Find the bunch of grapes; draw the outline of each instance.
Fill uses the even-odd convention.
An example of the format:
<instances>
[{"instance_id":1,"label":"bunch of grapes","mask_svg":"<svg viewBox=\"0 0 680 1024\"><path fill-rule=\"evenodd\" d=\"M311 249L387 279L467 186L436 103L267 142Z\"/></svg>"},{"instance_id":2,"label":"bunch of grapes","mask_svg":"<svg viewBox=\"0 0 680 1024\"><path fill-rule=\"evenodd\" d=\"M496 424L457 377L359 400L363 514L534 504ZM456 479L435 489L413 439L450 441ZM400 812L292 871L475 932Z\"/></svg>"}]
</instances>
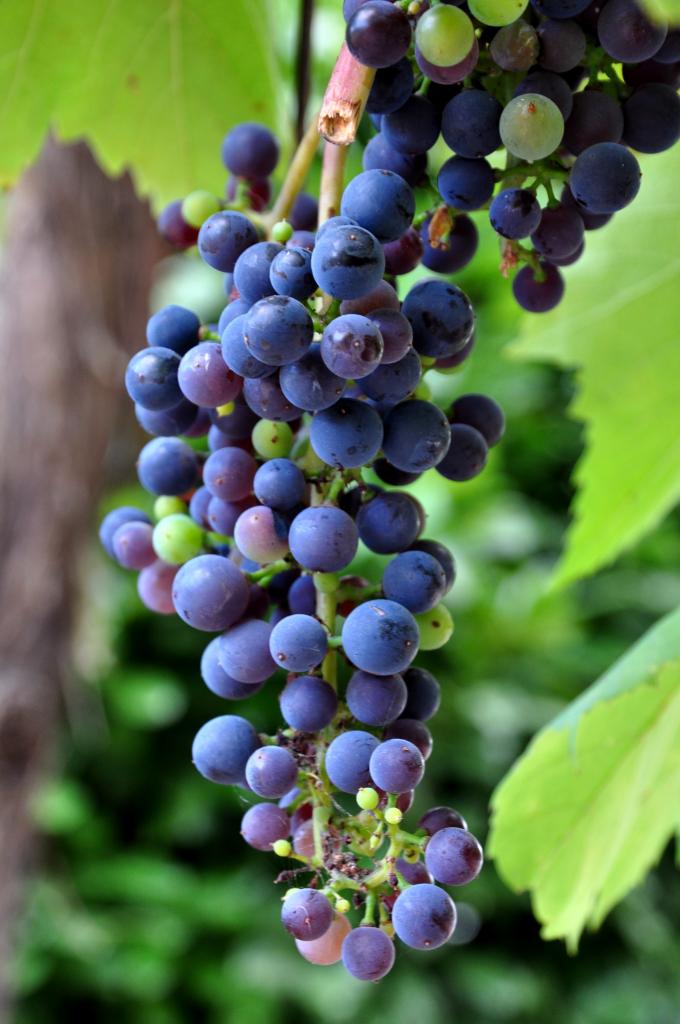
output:
<instances>
[{"instance_id":1,"label":"bunch of grapes","mask_svg":"<svg viewBox=\"0 0 680 1024\"><path fill-rule=\"evenodd\" d=\"M202 260L224 276L226 304L217 324L204 324L188 309L169 305L150 317L146 346L129 362L125 380L139 423L152 437L138 456L139 482L155 497L153 522L139 508L118 508L104 519L100 534L105 549L121 566L139 571L138 594L149 608L212 634L201 661L202 681L221 700L247 700L273 677L280 682L281 728L259 735L245 717L223 713L205 724L194 739L193 760L200 774L217 784L239 786L250 803L240 829L247 844L287 861L277 880L287 886L281 917L302 955L318 965L342 961L355 978L377 981L393 966L395 936L414 949L433 949L448 941L456 924L455 906L444 889L474 880L482 865L482 849L457 810L434 807L409 832L403 824L433 745L426 723L440 706L439 682L413 659L448 642L454 625L443 600L455 581L455 561L445 545L425 536L426 510L403 488L431 469L457 484L478 476L505 429L501 408L484 394L459 395L445 412L432 401L426 374L455 374L476 343L474 313L465 293L444 276L421 279L400 300L398 279L419 265L448 276L473 259L478 231L468 213L485 207L502 240L502 267L519 267L512 287L521 306L538 312L554 306L564 290L559 268L579 258L585 231L598 228L635 197L641 173L629 147L655 153L680 136L680 39L647 19L630 0L609 0L604 6L569 0L469 0L467 7L431 0L345 0L348 60L378 71L356 77L364 91L346 97L348 110L366 109L379 130L364 149L364 170L338 192L334 215L304 192L293 201L287 177L273 210L267 210L280 149L274 136L260 124L240 124L225 137L221 156L230 175L224 198L200 190L168 206L158 219L161 232L177 248L197 247ZM380 582L351 572L359 544L386 558ZM434 205L426 156L441 134L454 153L440 168ZM487 158L504 145L508 167L495 169Z\"/></svg>"},{"instance_id":2,"label":"bunch of grapes","mask_svg":"<svg viewBox=\"0 0 680 1024\"><path fill-rule=\"evenodd\" d=\"M487 210L491 225L500 237L503 273L517 269L512 288L519 306L536 314L557 306L565 290L561 269L576 262L584 251L586 232L599 229L637 196L642 174L633 152L658 153L671 147L680 137L680 31L649 20L634 0L515 0L395 0L344 0L348 48L360 63L378 69L367 107L377 132L365 147L364 168L391 168L414 186L429 188L437 200L419 220L421 236L402 240L403 249L418 250L423 264L435 272L450 274L463 268L474 257L478 233L469 211ZM441 137L453 154L441 165L434 185L427 178L427 153Z\"/></svg>"}]
</instances>

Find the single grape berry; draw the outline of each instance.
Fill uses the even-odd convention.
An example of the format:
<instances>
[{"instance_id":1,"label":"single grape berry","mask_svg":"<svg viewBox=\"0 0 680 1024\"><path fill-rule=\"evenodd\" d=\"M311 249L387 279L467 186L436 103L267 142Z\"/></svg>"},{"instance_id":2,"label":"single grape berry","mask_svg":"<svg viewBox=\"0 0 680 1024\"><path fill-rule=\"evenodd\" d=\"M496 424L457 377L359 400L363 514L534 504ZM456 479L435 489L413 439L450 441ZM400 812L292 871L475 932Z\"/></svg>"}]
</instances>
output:
<instances>
[{"instance_id":1,"label":"single grape berry","mask_svg":"<svg viewBox=\"0 0 680 1024\"><path fill-rule=\"evenodd\" d=\"M425 853L426 866L436 880L446 885L462 885L468 883L479 875L483 862L483 851L475 837L469 831L456 827L447 827L437 830L428 842Z\"/></svg>"}]
</instances>

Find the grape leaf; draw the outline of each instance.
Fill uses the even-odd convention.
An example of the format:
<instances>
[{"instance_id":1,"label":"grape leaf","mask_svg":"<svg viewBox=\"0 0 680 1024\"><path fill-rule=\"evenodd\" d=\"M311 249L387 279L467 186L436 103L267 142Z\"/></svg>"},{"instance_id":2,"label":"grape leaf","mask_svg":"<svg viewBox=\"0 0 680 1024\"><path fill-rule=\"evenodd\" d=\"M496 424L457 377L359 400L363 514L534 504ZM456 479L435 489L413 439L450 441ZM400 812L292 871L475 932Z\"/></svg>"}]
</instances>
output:
<instances>
[{"instance_id":1,"label":"grape leaf","mask_svg":"<svg viewBox=\"0 0 680 1024\"><path fill-rule=\"evenodd\" d=\"M23 4L0 4L0 184L9 185L36 156L50 127L64 140L86 137L107 173L118 174L130 166L139 191L159 205L199 186L221 192L225 178L218 151L225 131L239 120L258 120L279 128L281 90L273 55L266 0L192 0L111 0L106 4L88 4L83 1L32 0Z\"/></svg>"},{"instance_id":2,"label":"grape leaf","mask_svg":"<svg viewBox=\"0 0 680 1024\"><path fill-rule=\"evenodd\" d=\"M504 881L514 890L531 892L532 904L545 938L565 938L570 949L575 949L584 926L597 927L612 907L645 876L677 829L680 818L680 609L659 622L587 691L539 733L493 794L490 852Z\"/></svg>"},{"instance_id":3,"label":"grape leaf","mask_svg":"<svg viewBox=\"0 0 680 1024\"><path fill-rule=\"evenodd\" d=\"M662 21L667 20L672 26L676 26L680 24L680 0L643 0L642 5L646 10L650 18Z\"/></svg>"},{"instance_id":4,"label":"grape leaf","mask_svg":"<svg viewBox=\"0 0 680 1024\"><path fill-rule=\"evenodd\" d=\"M567 534L566 549L552 582L559 586L591 573L616 557L658 523L680 498L680 405L677 382L680 378L680 347L677 340L678 278L680 271L680 195L676 186L680 169L680 148L644 161L642 188L637 200L603 229L587 234L587 256L568 271L566 296L561 306L547 315L525 319L522 335L510 348L511 355L577 368L578 391L570 412L585 423L586 450L574 471L578 490L573 507L573 521Z\"/></svg>"}]
</instances>

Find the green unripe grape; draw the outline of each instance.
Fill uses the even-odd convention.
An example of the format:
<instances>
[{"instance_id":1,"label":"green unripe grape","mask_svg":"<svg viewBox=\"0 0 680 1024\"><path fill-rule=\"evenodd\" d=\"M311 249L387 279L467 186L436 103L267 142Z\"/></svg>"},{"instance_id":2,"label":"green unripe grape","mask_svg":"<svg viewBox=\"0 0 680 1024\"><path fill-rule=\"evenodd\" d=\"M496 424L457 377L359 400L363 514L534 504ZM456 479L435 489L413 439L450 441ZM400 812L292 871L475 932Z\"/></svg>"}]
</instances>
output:
<instances>
[{"instance_id":1,"label":"green unripe grape","mask_svg":"<svg viewBox=\"0 0 680 1024\"><path fill-rule=\"evenodd\" d=\"M429 611L415 616L419 629L420 636L419 649L423 651L430 651L438 649L445 645L452 635L454 628L453 620L449 611L443 604L439 604Z\"/></svg>"},{"instance_id":2,"label":"green unripe grape","mask_svg":"<svg viewBox=\"0 0 680 1024\"><path fill-rule=\"evenodd\" d=\"M363 787L358 790L356 797L357 804L364 810L373 810L378 806L380 798L376 790L370 787Z\"/></svg>"},{"instance_id":3,"label":"green unripe grape","mask_svg":"<svg viewBox=\"0 0 680 1024\"><path fill-rule=\"evenodd\" d=\"M277 855L283 857L289 857L292 851L292 847L290 841L283 839L281 839L274 842L272 846L273 852Z\"/></svg>"},{"instance_id":4,"label":"green unripe grape","mask_svg":"<svg viewBox=\"0 0 680 1024\"><path fill-rule=\"evenodd\" d=\"M450 67L459 63L468 55L475 41L474 27L469 17L459 7L439 5L425 12L420 18L417 24L415 34L416 45L426 61L439 67Z\"/></svg>"},{"instance_id":5,"label":"green unripe grape","mask_svg":"<svg viewBox=\"0 0 680 1024\"><path fill-rule=\"evenodd\" d=\"M182 202L181 213L183 220L192 227L200 228L206 219L223 208L220 199L212 193L206 190L196 190L188 195Z\"/></svg>"},{"instance_id":6,"label":"green unripe grape","mask_svg":"<svg viewBox=\"0 0 680 1024\"><path fill-rule=\"evenodd\" d=\"M512 98L501 114L499 129L502 141L510 153L526 161L531 162L545 158L554 152L560 144L564 133L564 120L558 107L553 101L542 95L529 93Z\"/></svg>"},{"instance_id":7,"label":"green unripe grape","mask_svg":"<svg viewBox=\"0 0 680 1024\"><path fill-rule=\"evenodd\" d=\"M285 422L266 420L260 420L253 429L251 440L256 453L263 458L270 459L282 457L287 457L291 450L293 442L293 433L289 425Z\"/></svg>"},{"instance_id":8,"label":"green unripe grape","mask_svg":"<svg viewBox=\"0 0 680 1024\"><path fill-rule=\"evenodd\" d=\"M185 514L187 509L186 503L179 498L174 496L159 496L154 503L153 512L155 519L160 520L174 514Z\"/></svg>"},{"instance_id":9,"label":"green unripe grape","mask_svg":"<svg viewBox=\"0 0 680 1024\"><path fill-rule=\"evenodd\" d=\"M340 896L336 901L335 906L335 910L340 914L344 914L348 913L351 908L350 902L346 899Z\"/></svg>"},{"instance_id":10,"label":"green unripe grape","mask_svg":"<svg viewBox=\"0 0 680 1024\"><path fill-rule=\"evenodd\" d=\"M274 224L271 232L271 236L274 241L284 244L292 237L293 233L292 225L285 219Z\"/></svg>"},{"instance_id":11,"label":"green unripe grape","mask_svg":"<svg viewBox=\"0 0 680 1024\"><path fill-rule=\"evenodd\" d=\"M403 813L398 807L390 807L385 810L384 815L385 821L389 824L396 825L400 824L403 818Z\"/></svg>"},{"instance_id":12,"label":"green unripe grape","mask_svg":"<svg viewBox=\"0 0 680 1024\"><path fill-rule=\"evenodd\" d=\"M491 26L504 26L510 24L522 15L528 5L528 0L468 0L468 6L471 14L483 24Z\"/></svg>"},{"instance_id":13,"label":"green unripe grape","mask_svg":"<svg viewBox=\"0 0 680 1024\"><path fill-rule=\"evenodd\" d=\"M203 530L186 514L172 514L160 520L154 528L152 540L153 547L160 560L172 565L181 565L201 553L203 546Z\"/></svg>"}]
</instances>

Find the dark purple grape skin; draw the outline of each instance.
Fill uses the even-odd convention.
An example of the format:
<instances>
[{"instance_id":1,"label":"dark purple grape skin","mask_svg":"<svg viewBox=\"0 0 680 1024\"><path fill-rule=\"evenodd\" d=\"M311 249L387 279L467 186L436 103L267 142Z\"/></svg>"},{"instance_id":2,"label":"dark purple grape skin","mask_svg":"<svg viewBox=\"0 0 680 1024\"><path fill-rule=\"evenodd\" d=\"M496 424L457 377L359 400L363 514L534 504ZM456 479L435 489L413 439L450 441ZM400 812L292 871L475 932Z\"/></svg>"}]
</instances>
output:
<instances>
[{"instance_id":1,"label":"dark purple grape skin","mask_svg":"<svg viewBox=\"0 0 680 1024\"><path fill-rule=\"evenodd\" d=\"M635 88L648 84L655 83L670 85L676 91L680 86L680 61L673 64L665 64L653 59L636 64L624 64L622 70L625 83Z\"/></svg>"},{"instance_id":2,"label":"dark purple grape skin","mask_svg":"<svg viewBox=\"0 0 680 1024\"><path fill-rule=\"evenodd\" d=\"M453 423L451 427L451 443L447 453L437 466L437 471L448 480L459 482L468 481L481 473L486 463L488 452L488 447L484 438L481 433L472 427L462 423Z\"/></svg>"},{"instance_id":3,"label":"dark purple grape skin","mask_svg":"<svg viewBox=\"0 0 680 1024\"><path fill-rule=\"evenodd\" d=\"M358 380L372 373L379 364L383 353L383 342L381 333L376 323L367 317L357 314L348 314L335 318L325 327L321 341L320 349L321 357L330 371L341 378Z\"/></svg>"},{"instance_id":4,"label":"dark purple grape skin","mask_svg":"<svg viewBox=\"0 0 680 1024\"><path fill-rule=\"evenodd\" d=\"M255 380L251 379L245 380L243 386L243 397L248 406L256 416L265 419L277 421L290 422L302 417L303 411L291 403L283 393L278 382L278 374Z\"/></svg>"},{"instance_id":5,"label":"dark purple grape skin","mask_svg":"<svg viewBox=\"0 0 680 1024\"><path fill-rule=\"evenodd\" d=\"M411 324L400 311L389 309L378 309L368 313L368 318L376 324L383 338L383 350L381 365L389 365L400 361L412 347L413 335Z\"/></svg>"},{"instance_id":6,"label":"dark purple grape skin","mask_svg":"<svg viewBox=\"0 0 680 1024\"><path fill-rule=\"evenodd\" d=\"M391 738L380 743L371 754L369 769L373 783L385 792L397 794L414 790L422 779L424 772L424 760L418 748L410 741L400 738Z\"/></svg>"},{"instance_id":7,"label":"dark purple grape skin","mask_svg":"<svg viewBox=\"0 0 680 1024\"><path fill-rule=\"evenodd\" d=\"M152 543L153 529L150 524L138 521L132 521L120 525L113 534L112 543L113 553L119 565L124 568L139 571L153 564L156 560L156 555Z\"/></svg>"},{"instance_id":8,"label":"dark purple grape skin","mask_svg":"<svg viewBox=\"0 0 680 1024\"><path fill-rule=\"evenodd\" d=\"M282 907L281 919L284 926L297 940L308 941L320 938L331 926L333 919L333 909L327 897L317 890L309 888L305 888L293 893L286 897Z\"/></svg>"},{"instance_id":9,"label":"dark purple grape skin","mask_svg":"<svg viewBox=\"0 0 680 1024\"><path fill-rule=\"evenodd\" d=\"M461 396L455 400L451 407L448 415L451 422L463 423L476 429L481 433L489 447L497 445L503 436L505 429L505 418L499 405L489 397L481 394L472 393Z\"/></svg>"},{"instance_id":10,"label":"dark purple grape skin","mask_svg":"<svg viewBox=\"0 0 680 1024\"><path fill-rule=\"evenodd\" d=\"M257 231L249 219L242 214L235 211L220 211L207 219L200 228L198 238L198 246L200 255L207 264L217 270L227 273L233 272L237 259L245 250L258 241Z\"/></svg>"},{"instance_id":11,"label":"dark purple grape skin","mask_svg":"<svg viewBox=\"0 0 680 1024\"><path fill-rule=\"evenodd\" d=\"M667 35L667 26L650 22L641 8L634 0L609 0L602 9L597 24L597 30L599 42L605 52L615 60L624 63L638 63L652 58L660 49Z\"/></svg>"},{"instance_id":12,"label":"dark purple grape skin","mask_svg":"<svg viewBox=\"0 0 680 1024\"><path fill-rule=\"evenodd\" d=\"M624 121L621 105L609 94L592 89L587 89L574 95L572 113L566 121L563 144L572 154L577 155L590 146L602 142L619 142L623 133Z\"/></svg>"},{"instance_id":13,"label":"dark purple grape skin","mask_svg":"<svg viewBox=\"0 0 680 1024\"><path fill-rule=\"evenodd\" d=\"M412 948L423 950L435 949L443 945L450 939L456 924L456 910L452 900L442 889L430 883L420 883L409 887L400 893L392 910L392 919L396 935L404 943Z\"/></svg>"},{"instance_id":14,"label":"dark purple grape skin","mask_svg":"<svg viewBox=\"0 0 680 1024\"><path fill-rule=\"evenodd\" d=\"M279 798L289 791L297 779L297 765L294 758L287 749L277 746L266 746L258 749L251 754L246 764L245 775L249 788L258 795L265 798Z\"/></svg>"},{"instance_id":15,"label":"dark purple grape skin","mask_svg":"<svg viewBox=\"0 0 680 1024\"><path fill-rule=\"evenodd\" d=\"M567 257L576 250L583 241L584 229L583 221L574 208L557 206L545 208L538 226L531 236L532 243L536 251L542 256L548 259Z\"/></svg>"},{"instance_id":16,"label":"dark purple grape skin","mask_svg":"<svg viewBox=\"0 0 680 1024\"><path fill-rule=\"evenodd\" d=\"M355 607L345 620L342 630L342 643L346 656L357 668L375 675L390 675L399 674L407 668L417 653L419 638L418 627L410 612L395 602L379 599L373 599Z\"/></svg>"},{"instance_id":17,"label":"dark purple grape skin","mask_svg":"<svg viewBox=\"0 0 680 1024\"><path fill-rule=\"evenodd\" d=\"M373 727L385 726L400 716L404 709L407 697L407 691L402 675L377 676L358 670L351 677L346 690L346 700L351 713L360 723Z\"/></svg>"},{"instance_id":18,"label":"dark purple grape skin","mask_svg":"<svg viewBox=\"0 0 680 1024\"><path fill-rule=\"evenodd\" d=\"M265 178L274 171L279 157L279 148L275 137L265 125L245 121L231 129L224 139L222 145L222 159L225 166L234 175L246 178Z\"/></svg>"},{"instance_id":19,"label":"dark purple grape skin","mask_svg":"<svg viewBox=\"0 0 680 1024\"><path fill-rule=\"evenodd\" d=\"M446 417L434 404L418 399L414 399L407 402L402 402L392 408L384 418L383 452L386 458L396 467L409 472L417 472L424 471L437 465L443 460L448 450L451 439Z\"/></svg>"},{"instance_id":20,"label":"dark purple grape skin","mask_svg":"<svg viewBox=\"0 0 680 1024\"><path fill-rule=\"evenodd\" d=\"M421 378L421 364L419 355L411 348L399 361L389 364L381 364L371 373L361 380L359 386L361 391L373 401L390 405L404 400L416 390Z\"/></svg>"},{"instance_id":21,"label":"dark purple grape skin","mask_svg":"<svg viewBox=\"0 0 680 1024\"><path fill-rule=\"evenodd\" d=\"M290 833L290 820L285 810L273 804L267 803L258 803L248 809L245 813L241 822L241 834L249 846L264 852L271 851L272 844L279 840L287 838Z\"/></svg>"},{"instance_id":22,"label":"dark purple grape skin","mask_svg":"<svg viewBox=\"0 0 680 1024\"><path fill-rule=\"evenodd\" d=\"M225 785L242 785L245 781L245 766L250 756L259 746L259 740L253 726L241 716L223 715L212 719L204 724L195 736L192 748L192 759L198 771L208 780Z\"/></svg>"},{"instance_id":23,"label":"dark purple grape skin","mask_svg":"<svg viewBox=\"0 0 680 1024\"><path fill-rule=\"evenodd\" d=\"M178 373L180 365L180 357L176 352L168 348L159 346L149 346L134 354L128 363L125 373L125 386L131 400L146 410L157 412L169 410L180 403L183 397L178 381Z\"/></svg>"},{"instance_id":24,"label":"dark purple grape skin","mask_svg":"<svg viewBox=\"0 0 680 1024\"><path fill-rule=\"evenodd\" d=\"M360 538L366 547L379 554L392 554L410 547L418 536L421 526L415 502L411 495L398 492L380 493L370 500L362 504L356 515L356 522Z\"/></svg>"},{"instance_id":25,"label":"dark purple grape skin","mask_svg":"<svg viewBox=\"0 0 680 1024\"><path fill-rule=\"evenodd\" d=\"M395 957L394 945L388 936L376 927L360 926L350 931L343 942L342 951L342 958L345 968L353 977L363 981L378 981L389 973L394 963Z\"/></svg>"},{"instance_id":26,"label":"dark purple grape skin","mask_svg":"<svg viewBox=\"0 0 680 1024\"><path fill-rule=\"evenodd\" d=\"M639 191L641 175L639 164L633 154L621 144L604 142L596 144L583 151L577 158L571 170L569 181L569 186L576 202L592 213L613 213L622 209L632 201Z\"/></svg>"},{"instance_id":27,"label":"dark purple grape skin","mask_svg":"<svg viewBox=\"0 0 680 1024\"><path fill-rule=\"evenodd\" d=\"M533 8L541 14L546 17L557 19L562 19L573 18L585 11L592 0L531 0Z\"/></svg>"},{"instance_id":28,"label":"dark purple grape skin","mask_svg":"<svg viewBox=\"0 0 680 1024\"><path fill-rule=\"evenodd\" d=\"M175 248L181 250L187 249L196 244L198 236L198 230L185 222L182 216L182 200L175 200L164 207L157 219L157 229L164 239Z\"/></svg>"},{"instance_id":29,"label":"dark purple grape skin","mask_svg":"<svg viewBox=\"0 0 680 1024\"><path fill-rule=\"evenodd\" d=\"M121 506L108 513L103 519L99 528L99 539L105 551L111 558L115 558L113 547L113 538L118 528L125 523L134 522L139 522L150 524L151 520L143 510L133 506Z\"/></svg>"},{"instance_id":30,"label":"dark purple grape skin","mask_svg":"<svg viewBox=\"0 0 680 1024\"><path fill-rule=\"evenodd\" d=\"M476 158L487 156L500 146L499 122L503 107L495 98L482 89L464 89L445 106L442 113L441 132L446 143L459 157Z\"/></svg>"},{"instance_id":31,"label":"dark purple grape skin","mask_svg":"<svg viewBox=\"0 0 680 1024\"><path fill-rule=\"evenodd\" d=\"M432 883L433 879L422 861L411 863L400 857L396 859L395 870L411 885Z\"/></svg>"},{"instance_id":32,"label":"dark purple grape skin","mask_svg":"<svg viewBox=\"0 0 680 1024\"><path fill-rule=\"evenodd\" d=\"M290 525L289 540L292 554L301 566L310 571L319 572L337 572L344 568L352 561L358 546L358 532L354 521L341 509L330 506L319 506L302 510Z\"/></svg>"},{"instance_id":33,"label":"dark purple grape skin","mask_svg":"<svg viewBox=\"0 0 680 1024\"><path fill-rule=\"evenodd\" d=\"M343 397L331 407L323 410L314 416L310 429L310 443L317 456L329 465L341 468L355 468L370 462L377 454L383 441L383 425L379 415L370 405L352 398Z\"/></svg>"},{"instance_id":34,"label":"dark purple grape skin","mask_svg":"<svg viewBox=\"0 0 680 1024\"><path fill-rule=\"evenodd\" d=\"M380 132L369 140L363 152L362 163L364 170L377 169L384 169L392 171L397 174L413 187L420 185L424 179L427 166L427 156L425 152L416 154L412 154L401 152L388 142L384 135Z\"/></svg>"},{"instance_id":35,"label":"dark purple grape skin","mask_svg":"<svg viewBox=\"0 0 680 1024\"><path fill-rule=\"evenodd\" d=\"M246 699L257 694L265 683L247 684L235 680L226 673L219 663L218 657L219 643L219 637L215 637L206 647L201 658L201 677L206 686L216 695L226 700L239 700Z\"/></svg>"},{"instance_id":36,"label":"dark purple grape skin","mask_svg":"<svg viewBox=\"0 0 680 1024\"><path fill-rule=\"evenodd\" d=\"M227 559L214 555L201 555L184 564L178 572L174 580L172 595L176 611L184 622L196 629L211 632L220 632L232 626L244 613L249 601L249 589L245 578L238 568Z\"/></svg>"},{"instance_id":37,"label":"dark purple grape skin","mask_svg":"<svg viewBox=\"0 0 680 1024\"><path fill-rule=\"evenodd\" d=\"M532 267L528 265L523 266L516 275L513 281L513 293L518 304L524 309L530 312L537 313L546 312L552 309L560 302L564 292L564 282L559 270L543 260L540 264L541 279L537 278Z\"/></svg>"},{"instance_id":38,"label":"dark purple grape skin","mask_svg":"<svg viewBox=\"0 0 680 1024\"><path fill-rule=\"evenodd\" d=\"M138 458L137 469L139 480L143 487L152 494L161 495L181 495L190 490L195 483L199 472L199 463L197 455L189 445L175 437L156 437L145 445Z\"/></svg>"},{"instance_id":39,"label":"dark purple grape skin","mask_svg":"<svg viewBox=\"0 0 680 1024\"><path fill-rule=\"evenodd\" d=\"M533 193L529 190L518 188L511 188L500 191L492 202L489 213L490 221L492 226L496 232L506 238L517 239L529 236L539 225L541 218L541 209Z\"/></svg>"},{"instance_id":40,"label":"dark purple grape skin","mask_svg":"<svg viewBox=\"0 0 680 1024\"><path fill-rule=\"evenodd\" d=\"M426 866L436 880L446 885L464 885L476 878L480 871L483 863L483 851L475 837L467 830L454 827L447 827L437 831L428 842L425 852Z\"/></svg>"},{"instance_id":41,"label":"dark purple grape skin","mask_svg":"<svg viewBox=\"0 0 680 1024\"><path fill-rule=\"evenodd\" d=\"M200 319L191 310L173 304L161 308L149 318L146 328L147 345L174 350L180 357L199 342Z\"/></svg>"},{"instance_id":42,"label":"dark purple grape skin","mask_svg":"<svg viewBox=\"0 0 680 1024\"><path fill-rule=\"evenodd\" d=\"M383 114L392 112L400 108L408 99L413 91L414 83L414 77L410 62L405 57L388 67L378 69L366 105L366 109L369 114Z\"/></svg>"},{"instance_id":43,"label":"dark purple grape skin","mask_svg":"<svg viewBox=\"0 0 680 1024\"><path fill-rule=\"evenodd\" d=\"M328 683L316 676L299 676L289 682L280 695L280 701L282 716L289 727L304 732L317 732L330 724L336 714L338 702L336 693Z\"/></svg>"},{"instance_id":44,"label":"dark purple grape skin","mask_svg":"<svg viewBox=\"0 0 680 1024\"><path fill-rule=\"evenodd\" d=\"M318 216L318 203L315 197L309 193L301 192L296 197L290 212L289 219L294 231L308 231L312 232L316 231Z\"/></svg>"},{"instance_id":45,"label":"dark purple grape skin","mask_svg":"<svg viewBox=\"0 0 680 1024\"><path fill-rule=\"evenodd\" d=\"M440 563L431 555L425 552L412 550L400 553L388 563L384 570L382 587L384 596L401 604L416 615L431 610L442 600L446 591L446 579Z\"/></svg>"},{"instance_id":46,"label":"dark purple grape skin","mask_svg":"<svg viewBox=\"0 0 680 1024\"><path fill-rule=\"evenodd\" d=\"M412 666L403 676L407 691L407 701L402 713L403 717L423 722L427 721L436 714L440 706L441 692L439 684L436 678L424 668L417 666Z\"/></svg>"},{"instance_id":47,"label":"dark purple grape skin","mask_svg":"<svg viewBox=\"0 0 680 1024\"><path fill-rule=\"evenodd\" d=\"M432 148L438 137L440 129L440 113L427 98L413 95L399 110L383 116L381 123L381 134L390 146L404 154L425 154Z\"/></svg>"},{"instance_id":48,"label":"dark purple grape skin","mask_svg":"<svg viewBox=\"0 0 680 1024\"><path fill-rule=\"evenodd\" d=\"M471 159L455 156L448 159L441 167L437 181L437 187L445 203L460 210L473 211L484 205L493 193L495 182L493 169L485 159Z\"/></svg>"},{"instance_id":49,"label":"dark purple grape skin","mask_svg":"<svg viewBox=\"0 0 680 1024\"><path fill-rule=\"evenodd\" d=\"M314 615L316 608L316 591L312 576L308 575L302 575L292 583L288 592L287 602L290 612L294 614L305 614Z\"/></svg>"},{"instance_id":50,"label":"dark purple grape skin","mask_svg":"<svg viewBox=\"0 0 680 1024\"><path fill-rule=\"evenodd\" d=\"M467 824L465 820L459 812L451 808L444 806L439 806L430 809L423 814L418 822L418 828L424 830L430 837L438 831L445 828L452 827L467 830Z\"/></svg>"},{"instance_id":51,"label":"dark purple grape skin","mask_svg":"<svg viewBox=\"0 0 680 1024\"><path fill-rule=\"evenodd\" d=\"M635 90L623 105L623 141L634 150L644 153L658 153L670 148L680 139L680 98L675 90L668 85L658 84L649 84Z\"/></svg>"},{"instance_id":52,"label":"dark purple grape skin","mask_svg":"<svg viewBox=\"0 0 680 1024\"><path fill-rule=\"evenodd\" d=\"M582 61L586 51L586 35L577 21L565 20L546 19L538 27L537 31L540 44L540 54L538 62L544 69L559 73L570 71Z\"/></svg>"},{"instance_id":53,"label":"dark purple grape skin","mask_svg":"<svg viewBox=\"0 0 680 1024\"><path fill-rule=\"evenodd\" d=\"M379 743L378 739L370 733L358 729L338 734L331 742L326 752L325 767L330 780L334 786L343 792L356 793L360 789L371 784L369 765L371 755Z\"/></svg>"},{"instance_id":54,"label":"dark purple grape skin","mask_svg":"<svg viewBox=\"0 0 680 1024\"><path fill-rule=\"evenodd\" d=\"M445 575L446 585L447 593L452 587L456 577L456 566L454 558L448 548L443 544L437 541L429 539L419 539L410 546L410 550L416 550L423 551L435 557L442 567Z\"/></svg>"},{"instance_id":55,"label":"dark purple grape skin","mask_svg":"<svg viewBox=\"0 0 680 1024\"><path fill-rule=\"evenodd\" d=\"M474 312L467 296L456 286L448 282L434 279L417 282L405 297L401 312L412 324L414 348L422 355L443 358L453 355L464 347L471 337L474 327Z\"/></svg>"},{"instance_id":56,"label":"dark purple grape skin","mask_svg":"<svg viewBox=\"0 0 680 1024\"><path fill-rule=\"evenodd\" d=\"M386 275L398 276L409 273L417 267L423 256L424 249L421 236L415 228L411 227L398 239L384 245L385 265Z\"/></svg>"},{"instance_id":57,"label":"dark purple grape skin","mask_svg":"<svg viewBox=\"0 0 680 1024\"><path fill-rule=\"evenodd\" d=\"M372 468L374 472L382 482L392 486L404 486L414 482L422 475L418 473L409 473L399 470L391 465L386 459L380 458L375 461Z\"/></svg>"},{"instance_id":58,"label":"dark purple grape skin","mask_svg":"<svg viewBox=\"0 0 680 1024\"><path fill-rule=\"evenodd\" d=\"M386 727L383 733L384 740L395 738L407 740L417 747L425 761L430 757L433 744L432 737L428 728L422 721L414 719L400 718Z\"/></svg>"},{"instance_id":59,"label":"dark purple grape skin","mask_svg":"<svg viewBox=\"0 0 680 1024\"><path fill-rule=\"evenodd\" d=\"M230 628L219 638L218 655L220 664L231 677L246 684L256 684L269 678L278 667L271 655L269 645L271 630L270 624L260 619L243 619Z\"/></svg>"},{"instance_id":60,"label":"dark purple grape skin","mask_svg":"<svg viewBox=\"0 0 680 1024\"><path fill-rule=\"evenodd\" d=\"M553 256L549 258L549 262L558 267L570 266L579 260L585 251L585 240L582 240L578 247L573 252L566 256L561 257Z\"/></svg>"},{"instance_id":61,"label":"dark purple grape skin","mask_svg":"<svg viewBox=\"0 0 680 1024\"><path fill-rule=\"evenodd\" d=\"M363 171L352 179L345 189L341 201L341 210L343 215L351 218L362 227L369 231L382 243L392 242L400 238L410 226L415 212L415 199L412 189L402 177L387 169L374 169Z\"/></svg>"},{"instance_id":62,"label":"dark purple grape skin","mask_svg":"<svg viewBox=\"0 0 680 1024\"><path fill-rule=\"evenodd\" d=\"M576 203L568 185L565 185L560 196L560 201L562 206L573 208L577 210L583 221L586 231L596 230L602 227L611 220L613 214L599 214L591 213Z\"/></svg>"},{"instance_id":63,"label":"dark purple grape skin","mask_svg":"<svg viewBox=\"0 0 680 1024\"><path fill-rule=\"evenodd\" d=\"M146 432L155 436L173 436L186 435L191 426L196 421L197 407L187 400L183 400L177 405L167 410L156 411L144 409L140 404L135 404L135 415L139 424Z\"/></svg>"},{"instance_id":64,"label":"dark purple grape skin","mask_svg":"<svg viewBox=\"0 0 680 1024\"><path fill-rule=\"evenodd\" d=\"M384 68L395 64L405 56L411 42L412 33L410 24L406 15L402 10L386 0L369 0L357 9L347 23L346 38L347 47L358 62L370 67Z\"/></svg>"},{"instance_id":65,"label":"dark purple grape skin","mask_svg":"<svg viewBox=\"0 0 680 1024\"><path fill-rule=\"evenodd\" d=\"M421 228L421 237L423 250L422 259L423 265L434 272L445 274L452 274L461 270L471 262L477 250L479 242L479 233L473 220L465 214L460 214L455 217L449 233L443 243L438 247L434 247L429 243L430 216L425 220Z\"/></svg>"}]
</instances>

